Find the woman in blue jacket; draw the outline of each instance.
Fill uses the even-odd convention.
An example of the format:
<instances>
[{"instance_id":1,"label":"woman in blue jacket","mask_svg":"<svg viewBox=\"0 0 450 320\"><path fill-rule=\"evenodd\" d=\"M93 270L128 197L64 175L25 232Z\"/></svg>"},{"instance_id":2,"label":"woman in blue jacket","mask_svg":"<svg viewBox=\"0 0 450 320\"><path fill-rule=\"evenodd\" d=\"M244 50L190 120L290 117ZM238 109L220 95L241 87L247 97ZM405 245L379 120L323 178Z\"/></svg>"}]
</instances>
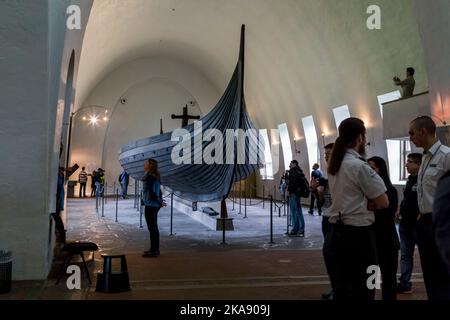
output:
<instances>
[{"instance_id":1,"label":"woman in blue jacket","mask_svg":"<svg viewBox=\"0 0 450 320\"><path fill-rule=\"evenodd\" d=\"M145 217L149 232L150 232L150 249L144 252L143 257L157 257L160 255L159 246L159 231L157 223L157 216L160 209L164 204L161 191L160 175L157 161L153 159L148 159L144 164L144 170L145 174L142 178L143 184L143 203L145 207Z\"/></svg>"}]
</instances>

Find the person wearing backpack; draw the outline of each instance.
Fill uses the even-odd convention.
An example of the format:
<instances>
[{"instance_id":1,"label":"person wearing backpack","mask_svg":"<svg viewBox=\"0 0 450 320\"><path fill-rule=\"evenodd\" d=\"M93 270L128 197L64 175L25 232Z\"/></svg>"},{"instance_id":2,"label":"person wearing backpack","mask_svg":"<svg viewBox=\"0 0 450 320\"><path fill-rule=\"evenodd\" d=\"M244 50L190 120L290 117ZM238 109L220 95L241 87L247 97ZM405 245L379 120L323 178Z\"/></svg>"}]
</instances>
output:
<instances>
[{"instance_id":1,"label":"person wearing backpack","mask_svg":"<svg viewBox=\"0 0 450 320\"><path fill-rule=\"evenodd\" d=\"M300 197L309 197L309 186L304 174L298 165L298 160L291 160L289 168L290 168L288 178L288 186L289 200L291 219L292 225L292 229L289 233L290 236L295 236L304 237L305 225L303 213L301 208L301 204Z\"/></svg>"}]
</instances>

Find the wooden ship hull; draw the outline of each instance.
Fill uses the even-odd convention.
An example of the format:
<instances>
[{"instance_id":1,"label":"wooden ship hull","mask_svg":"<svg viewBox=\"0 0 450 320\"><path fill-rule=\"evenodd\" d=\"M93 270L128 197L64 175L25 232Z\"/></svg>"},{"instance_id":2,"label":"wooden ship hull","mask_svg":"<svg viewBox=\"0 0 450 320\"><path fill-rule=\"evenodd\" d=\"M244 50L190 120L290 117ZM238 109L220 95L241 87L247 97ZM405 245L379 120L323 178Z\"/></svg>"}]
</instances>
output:
<instances>
[{"instance_id":1,"label":"wooden ship hull","mask_svg":"<svg viewBox=\"0 0 450 320\"><path fill-rule=\"evenodd\" d=\"M179 141L172 141L172 132L145 138L123 145L119 153L119 161L122 167L135 179L139 179L144 175L143 166L147 159L152 158L158 161L162 184L177 196L186 200L203 202L212 201L223 201L228 195L234 182L245 179L261 167L263 150L262 141L257 134L247 138L245 148L238 148L238 140L234 138L232 144L227 146L225 135L227 129L241 129L245 131L255 129L247 113L244 95L244 56L245 26L243 25L241 31L241 39L239 59L227 88L221 98L212 111L202 118L202 136L208 135L207 129L216 129L223 133L223 164L205 164L201 152L212 142L207 140L202 142L202 150L193 147L196 135L201 133L191 124L184 127L191 135L191 164L182 164L176 165L172 160L172 151ZM227 163L226 150L233 150L233 161ZM192 164L197 157L202 158L201 164ZM239 158L246 160L238 162L239 156L243 157L241 152L245 152L244 158ZM249 154L256 155L256 161L250 159Z\"/></svg>"}]
</instances>

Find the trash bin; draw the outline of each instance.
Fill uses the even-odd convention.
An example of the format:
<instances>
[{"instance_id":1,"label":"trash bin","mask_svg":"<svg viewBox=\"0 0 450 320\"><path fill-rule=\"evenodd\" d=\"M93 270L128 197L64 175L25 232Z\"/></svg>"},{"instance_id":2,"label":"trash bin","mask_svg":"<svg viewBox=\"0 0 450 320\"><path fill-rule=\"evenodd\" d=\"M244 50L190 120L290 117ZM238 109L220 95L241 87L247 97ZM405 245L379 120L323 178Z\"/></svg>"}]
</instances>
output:
<instances>
[{"instance_id":1,"label":"trash bin","mask_svg":"<svg viewBox=\"0 0 450 320\"><path fill-rule=\"evenodd\" d=\"M69 180L67 186L67 197L70 198L74 198L75 196L75 188L77 184L77 181Z\"/></svg>"},{"instance_id":2,"label":"trash bin","mask_svg":"<svg viewBox=\"0 0 450 320\"><path fill-rule=\"evenodd\" d=\"M12 269L12 252L10 251L6 251L0 250L0 294L4 293L8 293L11 289Z\"/></svg>"}]
</instances>

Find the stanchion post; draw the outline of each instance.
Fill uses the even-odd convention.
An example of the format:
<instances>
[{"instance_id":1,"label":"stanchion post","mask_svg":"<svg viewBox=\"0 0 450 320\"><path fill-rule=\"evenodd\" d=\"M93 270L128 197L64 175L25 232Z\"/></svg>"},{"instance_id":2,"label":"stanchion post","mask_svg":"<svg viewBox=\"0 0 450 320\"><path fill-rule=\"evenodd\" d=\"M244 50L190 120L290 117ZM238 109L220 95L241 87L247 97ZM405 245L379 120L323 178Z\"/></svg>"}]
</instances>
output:
<instances>
[{"instance_id":1,"label":"stanchion post","mask_svg":"<svg viewBox=\"0 0 450 320\"><path fill-rule=\"evenodd\" d=\"M225 218L222 218L222 244L226 244L225 235L226 231L225 233Z\"/></svg>"},{"instance_id":2,"label":"stanchion post","mask_svg":"<svg viewBox=\"0 0 450 320\"><path fill-rule=\"evenodd\" d=\"M143 228L143 217L142 219L143 214L143 210L142 206L143 207L139 201L139 205L140 221L140 228Z\"/></svg>"},{"instance_id":3,"label":"stanchion post","mask_svg":"<svg viewBox=\"0 0 450 320\"><path fill-rule=\"evenodd\" d=\"M170 236L174 236L173 231L173 193L171 193L171 207L170 224Z\"/></svg>"},{"instance_id":4,"label":"stanchion post","mask_svg":"<svg viewBox=\"0 0 450 320\"><path fill-rule=\"evenodd\" d=\"M115 207L116 211L115 210L116 214L115 222L118 222L118 201L119 197L118 188L115 190L116 196L116 209Z\"/></svg>"},{"instance_id":5,"label":"stanchion post","mask_svg":"<svg viewBox=\"0 0 450 320\"><path fill-rule=\"evenodd\" d=\"M247 180L245 180L244 183L244 211L245 213L244 218L247 218Z\"/></svg>"},{"instance_id":6,"label":"stanchion post","mask_svg":"<svg viewBox=\"0 0 450 320\"><path fill-rule=\"evenodd\" d=\"M226 225L225 220L228 216L226 203L226 199L225 198L221 201L220 218L221 220L222 218L222 245L225 245L226 243L225 234L226 236Z\"/></svg>"},{"instance_id":7,"label":"stanchion post","mask_svg":"<svg viewBox=\"0 0 450 320\"><path fill-rule=\"evenodd\" d=\"M104 191L103 189L102 198L102 217L106 217L104 215L104 207L105 203L104 198Z\"/></svg>"},{"instance_id":8,"label":"stanchion post","mask_svg":"<svg viewBox=\"0 0 450 320\"><path fill-rule=\"evenodd\" d=\"M274 244L273 237L273 209L272 211L273 206L271 204L270 217L270 242L268 243L273 244ZM273 198L271 194L270 196L270 200L272 204L273 201Z\"/></svg>"},{"instance_id":9,"label":"stanchion post","mask_svg":"<svg viewBox=\"0 0 450 320\"><path fill-rule=\"evenodd\" d=\"M142 194L140 186L140 184L138 181L138 192L137 207L137 211L141 212L141 204Z\"/></svg>"},{"instance_id":10,"label":"stanchion post","mask_svg":"<svg viewBox=\"0 0 450 320\"><path fill-rule=\"evenodd\" d=\"M232 200L233 204L233 209L231 210L235 211L235 205L236 195L235 196L236 189L235 191L236 187L236 185L237 184L233 183L233 202Z\"/></svg>"},{"instance_id":11,"label":"stanchion post","mask_svg":"<svg viewBox=\"0 0 450 320\"><path fill-rule=\"evenodd\" d=\"M287 211L288 213L286 217L287 225L286 234L289 234L290 217L290 207L288 204ZM288 196L288 200L287 201L289 205L290 201L290 199Z\"/></svg>"},{"instance_id":12,"label":"stanchion post","mask_svg":"<svg viewBox=\"0 0 450 320\"><path fill-rule=\"evenodd\" d=\"M264 210L265 207L265 186L263 183L262 192L262 204Z\"/></svg>"},{"instance_id":13,"label":"stanchion post","mask_svg":"<svg viewBox=\"0 0 450 320\"><path fill-rule=\"evenodd\" d=\"M239 210L238 214L241 214L242 198L242 181L243 180L239 181Z\"/></svg>"},{"instance_id":14,"label":"stanchion post","mask_svg":"<svg viewBox=\"0 0 450 320\"><path fill-rule=\"evenodd\" d=\"M135 180L134 185L134 208L138 207L137 206L137 180Z\"/></svg>"},{"instance_id":15,"label":"stanchion post","mask_svg":"<svg viewBox=\"0 0 450 320\"><path fill-rule=\"evenodd\" d=\"M105 204L107 204L107 195L108 195L107 182L105 181L103 196L104 197L106 196L105 200L104 201Z\"/></svg>"}]
</instances>

